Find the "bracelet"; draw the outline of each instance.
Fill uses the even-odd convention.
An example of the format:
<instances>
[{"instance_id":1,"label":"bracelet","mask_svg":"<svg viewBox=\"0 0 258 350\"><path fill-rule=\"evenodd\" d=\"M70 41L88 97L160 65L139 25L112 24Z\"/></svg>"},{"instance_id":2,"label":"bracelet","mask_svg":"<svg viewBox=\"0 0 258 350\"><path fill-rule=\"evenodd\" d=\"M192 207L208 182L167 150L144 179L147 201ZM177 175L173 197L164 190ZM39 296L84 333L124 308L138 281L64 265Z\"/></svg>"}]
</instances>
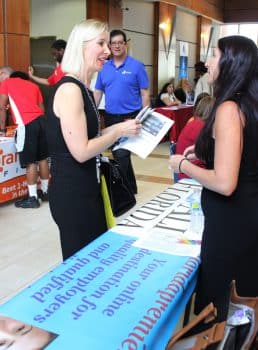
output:
<instances>
[{"instance_id":1,"label":"bracelet","mask_svg":"<svg viewBox=\"0 0 258 350\"><path fill-rule=\"evenodd\" d=\"M181 172L182 174L181 166L184 160L189 160L185 157L180 160L178 168L180 174Z\"/></svg>"}]
</instances>

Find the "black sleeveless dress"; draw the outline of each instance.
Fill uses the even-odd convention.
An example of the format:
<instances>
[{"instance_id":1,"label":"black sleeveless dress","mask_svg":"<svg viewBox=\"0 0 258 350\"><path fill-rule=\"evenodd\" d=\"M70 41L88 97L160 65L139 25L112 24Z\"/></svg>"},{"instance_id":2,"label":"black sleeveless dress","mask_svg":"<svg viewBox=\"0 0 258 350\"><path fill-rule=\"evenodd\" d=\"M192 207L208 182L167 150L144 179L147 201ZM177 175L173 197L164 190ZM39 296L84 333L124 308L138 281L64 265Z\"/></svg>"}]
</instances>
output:
<instances>
[{"instance_id":1,"label":"black sleeveless dress","mask_svg":"<svg viewBox=\"0 0 258 350\"><path fill-rule=\"evenodd\" d=\"M66 76L59 81L55 86L49 99L47 115L47 138L49 151L51 159L51 179L49 189L49 201L51 213L60 231L60 235L63 259L68 258L107 230L102 198L96 172L96 159L95 157L81 164L73 158L67 147L61 131L60 120L55 114L53 110L53 101L56 91L60 85L70 81L80 87L83 98L85 114L87 120L88 138L91 139L97 136L98 132L98 119L95 111L82 83L71 77Z\"/></svg>"},{"instance_id":2,"label":"black sleeveless dress","mask_svg":"<svg viewBox=\"0 0 258 350\"><path fill-rule=\"evenodd\" d=\"M213 302L218 309L218 317L216 321L226 319L227 313L227 306L229 298L230 282L235 279L238 294L242 296L258 296L258 125L257 121L247 120L244 130L244 143L237 188L231 196L227 197L204 188L202 192L202 207L205 218L205 224L202 243L201 254L201 265L197 287L196 301L195 306L195 312L199 313L203 307ZM214 139L212 139L212 150L214 159ZM213 169L213 160L211 164L207 164L207 168Z\"/></svg>"}]
</instances>

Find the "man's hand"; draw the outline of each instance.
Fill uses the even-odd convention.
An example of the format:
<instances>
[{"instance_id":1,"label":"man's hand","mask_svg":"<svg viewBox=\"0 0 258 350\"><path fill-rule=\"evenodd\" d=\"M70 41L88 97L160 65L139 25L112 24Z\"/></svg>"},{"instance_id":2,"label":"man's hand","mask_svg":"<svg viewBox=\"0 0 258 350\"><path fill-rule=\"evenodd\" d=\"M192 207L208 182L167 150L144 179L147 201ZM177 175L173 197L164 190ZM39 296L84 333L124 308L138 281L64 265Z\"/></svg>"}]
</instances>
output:
<instances>
[{"instance_id":1,"label":"man's hand","mask_svg":"<svg viewBox=\"0 0 258 350\"><path fill-rule=\"evenodd\" d=\"M28 74L31 79L34 74L34 70L32 66L29 66L28 69Z\"/></svg>"}]
</instances>

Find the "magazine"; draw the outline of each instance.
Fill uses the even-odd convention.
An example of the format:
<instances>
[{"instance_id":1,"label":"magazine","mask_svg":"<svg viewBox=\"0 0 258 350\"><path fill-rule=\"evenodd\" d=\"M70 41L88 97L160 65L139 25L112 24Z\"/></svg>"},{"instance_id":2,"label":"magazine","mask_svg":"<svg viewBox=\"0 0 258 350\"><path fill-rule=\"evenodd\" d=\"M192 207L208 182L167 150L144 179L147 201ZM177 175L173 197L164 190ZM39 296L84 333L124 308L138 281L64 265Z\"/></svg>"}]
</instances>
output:
<instances>
[{"instance_id":1,"label":"magazine","mask_svg":"<svg viewBox=\"0 0 258 350\"><path fill-rule=\"evenodd\" d=\"M136 136L128 138L126 137L120 138L117 145L112 150L126 149L136 154L140 157L144 159L148 156L162 139L171 127L173 125L174 121L163 115L155 111L147 106L140 111L136 117L136 119L140 120L142 124L142 128L140 134Z\"/></svg>"}]
</instances>

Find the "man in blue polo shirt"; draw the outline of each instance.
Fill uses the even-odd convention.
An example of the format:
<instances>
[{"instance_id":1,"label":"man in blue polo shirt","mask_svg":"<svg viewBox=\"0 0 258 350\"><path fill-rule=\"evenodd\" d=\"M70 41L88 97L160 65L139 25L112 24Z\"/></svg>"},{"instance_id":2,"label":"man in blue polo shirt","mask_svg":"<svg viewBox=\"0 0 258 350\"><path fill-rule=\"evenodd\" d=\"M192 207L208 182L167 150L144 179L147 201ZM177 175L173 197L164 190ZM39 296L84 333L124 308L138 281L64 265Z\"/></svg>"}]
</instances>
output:
<instances>
[{"instance_id":1,"label":"man in blue polo shirt","mask_svg":"<svg viewBox=\"0 0 258 350\"><path fill-rule=\"evenodd\" d=\"M104 92L105 94L105 126L107 127L111 125L125 120L130 118L134 118L142 108L150 104L149 91L149 80L143 63L135 59L127 54L127 43L126 34L121 30L112 30L110 34L110 47L113 58L106 62L101 72L99 72L96 83L94 95L97 106L98 106ZM127 178L133 193L137 193L137 188L135 176L132 165L129 151L122 149L116 151L112 151L114 157L119 164L124 173Z\"/></svg>"}]
</instances>

